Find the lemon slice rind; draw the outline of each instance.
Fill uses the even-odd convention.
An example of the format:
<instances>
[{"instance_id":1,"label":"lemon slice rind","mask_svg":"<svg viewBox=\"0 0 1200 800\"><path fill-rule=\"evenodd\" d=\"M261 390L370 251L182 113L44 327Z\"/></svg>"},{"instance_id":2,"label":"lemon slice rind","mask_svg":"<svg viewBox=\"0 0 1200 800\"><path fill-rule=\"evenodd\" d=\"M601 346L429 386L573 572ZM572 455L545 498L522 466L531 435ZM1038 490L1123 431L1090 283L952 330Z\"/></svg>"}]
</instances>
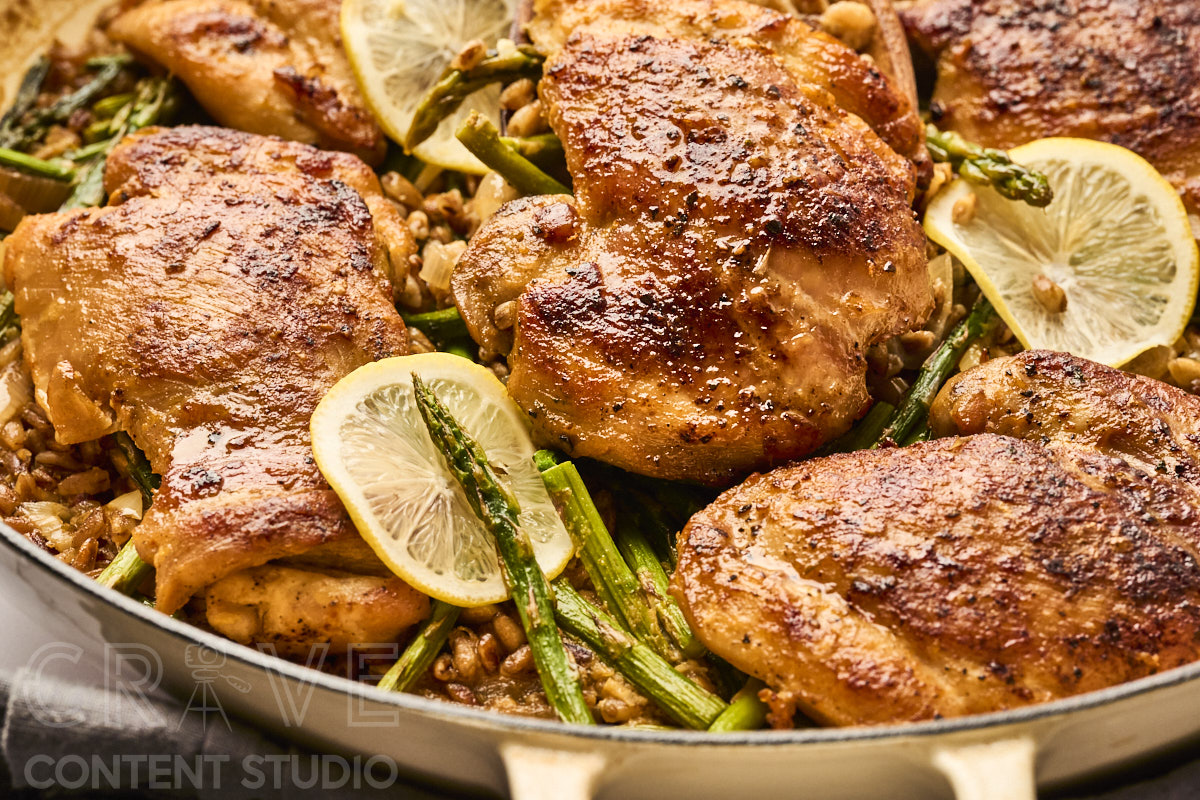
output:
<instances>
[{"instance_id":1,"label":"lemon slice rind","mask_svg":"<svg viewBox=\"0 0 1200 800\"><path fill-rule=\"evenodd\" d=\"M431 353L386 359L358 368L332 388L315 410L311 424L315 460L364 538L388 568L419 591L464 608L498 602L508 598L492 539L471 509L462 490L434 446L416 408L410 373L420 373L468 433L480 443L494 468L507 481L520 506L519 525L530 538L536 558L549 579L559 575L574 553L574 547L532 461L534 451L527 419L508 396L504 386L488 369L453 354Z\"/></svg>"},{"instance_id":2,"label":"lemon slice rind","mask_svg":"<svg viewBox=\"0 0 1200 800\"><path fill-rule=\"evenodd\" d=\"M1200 258L1187 213L1175 189L1145 160L1118 145L1062 137L1039 140L1010 151L1014 161L1048 173L1056 198L1045 211L1005 199L991 189L956 180L932 199L924 218L927 235L960 259L1024 347L1065 351L1118 368L1152 347L1171 344L1183 333L1194 307L1200 270ZM1040 271L1064 288L1068 300L1065 312L1054 314L1039 306L1031 290L1032 278ZM953 223L954 204L973 191L978 205L972 218L964 224Z\"/></svg>"},{"instance_id":3,"label":"lemon slice rind","mask_svg":"<svg viewBox=\"0 0 1200 800\"><path fill-rule=\"evenodd\" d=\"M387 135L402 144L419 101L465 43L473 39L482 39L490 45L509 33L514 8L504 0L343 0L340 13L341 33L345 51L367 105ZM435 133L412 153L425 162L445 168L476 174L488 171L453 135L473 109L499 124L499 86L489 86L467 97L458 110L442 121Z\"/></svg>"}]
</instances>

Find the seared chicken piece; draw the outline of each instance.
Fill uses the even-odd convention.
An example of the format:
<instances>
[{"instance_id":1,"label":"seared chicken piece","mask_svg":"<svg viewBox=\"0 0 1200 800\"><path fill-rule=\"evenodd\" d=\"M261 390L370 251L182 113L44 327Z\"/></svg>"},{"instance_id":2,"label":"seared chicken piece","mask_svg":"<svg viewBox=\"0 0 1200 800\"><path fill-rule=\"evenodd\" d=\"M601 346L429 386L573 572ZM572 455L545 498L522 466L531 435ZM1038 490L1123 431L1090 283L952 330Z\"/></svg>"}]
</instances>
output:
<instances>
[{"instance_id":1,"label":"seared chicken piece","mask_svg":"<svg viewBox=\"0 0 1200 800\"><path fill-rule=\"evenodd\" d=\"M773 12L734 0L551 6L531 30L551 53L540 88L553 128L563 142L576 196L526 198L504 206L475 236L455 269L451 287L472 334L483 347L509 356L509 393L531 415L537 435L576 456L594 457L641 474L719 484L806 454L845 430L868 405L863 352L869 345L921 324L931 303L922 235L910 206L916 169L860 118L840 108L827 87L835 85L873 115L898 145L915 146L897 121L916 126L911 110L880 75L867 80L854 52ZM750 33L790 30L777 46Z\"/></svg>"},{"instance_id":2,"label":"seared chicken piece","mask_svg":"<svg viewBox=\"0 0 1200 800\"><path fill-rule=\"evenodd\" d=\"M682 536L673 587L700 638L717 654L768 683L784 706L791 704L823 723L842 725L899 722L995 711L1092 691L1184 664L1200 657L1200 399L1172 387L1061 354L1033 352L988 363L965 374L938 397L938 430L965 434L899 449L873 450L822 458L753 477L692 518Z\"/></svg>"},{"instance_id":3,"label":"seared chicken piece","mask_svg":"<svg viewBox=\"0 0 1200 800\"><path fill-rule=\"evenodd\" d=\"M1200 208L1200 6L1178 0L1064 0L1036 3L1025 0L919 0L901 14L913 39L937 61L938 73L932 108L936 122L986 146L1006 148L1046 136L1072 136L1099 139L1122 145L1148 158L1180 191L1193 212Z\"/></svg>"},{"instance_id":4,"label":"seared chicken piece","mask_svg":"<svg viewBox=\"0 0 1200 800\"><path fill-rule=\"evenodd\" d=\"M1200 398L1153 379L1113 369L1061 353L1031 351L1009 359L995 360L953 378L941 391L931 410L930 423L936 435L992 433L1044 442L1049 445L1085 448L1129 463L1132 468L1151 473L1173 472L1194 483L1200 476L1189 472L1200 458Z\"/></svg>"},{"instance_id":5,"label":"seared chicken piece","mask_svg":"<svg viewBox=\"0 0 1200 800\"><path fill-rule=\"evenodd\" d=\"M799 87L825 90L840 109L861 118L894 150L924 168L930 165L921 127L906 92L883 75L877 67L831 37L816 31L803 21L754 3L723 0L691 0L679 3L654 0L633 3L628 0L535 0L535 14L527 30L539 50L552 57L562 50L572 33L581 29L602 30L607 37L635 36L760 46L775 56Z\"/></svg>"},{"instance_id":6,"label":"seared chicken piece","mask_svg":"<svg viewBox=\"0 0 1200 800\"><path fill-rule=\"evenodd\" d=\"M340 571L316 571L270 564L234 573L213 584L206 590L206 613L209 624L238 643L272 642L280 655L309 656L314 642L329 643L332 649L342 649L355 644L392 643L405 628L428 614L428 600L398 578L388 575L366 575Z\"/></svg>"},{"instance_id":7,"label":"seared chicken piece","mask_svg":"<svg viewBox=\"0 0 1200 800\"><path fill-rule=\"evenodd\" d=\"M338 17L341 0L150 0L126 10L114 19L106 31L110 37L157 62L181 79L204 108L222 125L254 133L271 134L325 148L351 151L371 163L381 161L387 143L359 92L341 43Z\"/></svg>"},{"instance_id":8,"label":"seared chicken piece","mask_svg":"<svg viewBox=\"0 0 1200 800\"><path fill-rule=\"evenodd\" d=\"M110 206L26 218L6 243L5 276L23 323L23 344L38 398L63 444L85 442L119 430L128 431L162 478L161 488L134 535L139 554L157 568L157 606L167 614L179 608L194 592L240 570L312 551L340 553L349 570L368 549L312 460L308 419L319 400L338 379L366 362L407 351L406 330L390 301L387 273L390 250L404 260L415 249L395 210L383 199L376 177L356 157L224 129L196 127L146 131L124 141L111 154L105 175ZM387 615L395 632L424 616L427 599L394 581L383 594L374 585L358 602L381 604L369 613ZM225 601L242 593L225 584L213 589ZM245 574L235 586L262 579L262 572ZM336 624L308 619L312 628ZM278 629L264 617L264 633Z\"/></svg>"}]
</instances>

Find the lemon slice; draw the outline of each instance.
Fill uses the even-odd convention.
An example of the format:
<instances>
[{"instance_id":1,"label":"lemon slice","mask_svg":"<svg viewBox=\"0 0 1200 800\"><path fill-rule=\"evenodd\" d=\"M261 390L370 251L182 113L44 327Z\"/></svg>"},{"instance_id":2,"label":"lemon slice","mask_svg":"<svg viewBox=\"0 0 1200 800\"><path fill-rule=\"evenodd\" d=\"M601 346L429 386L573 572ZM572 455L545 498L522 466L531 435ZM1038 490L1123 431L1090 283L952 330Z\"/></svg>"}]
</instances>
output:
<instances>
[{"instance_id":1,"label":"lemon slice","mask_svg":"<svg viewBox=\"0 0 1200 800\"><path fill-rule=\"evenodd\" d=\"M416 405L410 374L416 372L427 382L467 432L479 442L499 475L506 476L520 507L518 523L530 539L539 565L550 579L560 574L575 550L532 460L535 450L529 437L527 419L508 396L505 387L488 369L453 354L431 353L385 359L359 368L338 382L319 404L311 419L314 454L319 468L343 502L361 534L386 565L409 584L431 596L459 606L475 606L502 601L508 597L491 535L484 529L429 436Z\"/></svg>"},{"instance_id":2,"label":"lemon slice","mask_svg":"<svg viewBox=\"0 0 1200 800\"><path fill-rule=\"evenodd\" d=\"M1062 351L1118 367L1154 346L1171 344L1181 335L1195 305L1200 258L1185 209L1175 189L1145 160L1128 150L1112 144L1074 138L1048 138L1011 150L1013 161L1046 173L1056 196L1045 210L1005 199L992 189L957 180L931 200L924 219L927 235L962 261L999 313L1025 347ZM976 197L974 214L964 214L972 192ZM960 223L953 221L958 203Z\"/></svg>"},{"instance_id":3,"label":"lemon slice","mask_svg":"<svg viewBox=\"0 0 1200 800\"><path fill-rule=\"evenodd\" d=\"M505 0L343 0L340 16L342 40L350 62L366 100L383 129L394 141L403 142L421 97L432 86L462 47L472 39L481 39L490 46L509 33L516 8ZM483 174L488 170L453 135L472 110L477 110L499 125L499 86L489 86L469 96L456 112L442 122L435 133L413 151L420 160L448 169Z\"/></svg>"}]
</instances>

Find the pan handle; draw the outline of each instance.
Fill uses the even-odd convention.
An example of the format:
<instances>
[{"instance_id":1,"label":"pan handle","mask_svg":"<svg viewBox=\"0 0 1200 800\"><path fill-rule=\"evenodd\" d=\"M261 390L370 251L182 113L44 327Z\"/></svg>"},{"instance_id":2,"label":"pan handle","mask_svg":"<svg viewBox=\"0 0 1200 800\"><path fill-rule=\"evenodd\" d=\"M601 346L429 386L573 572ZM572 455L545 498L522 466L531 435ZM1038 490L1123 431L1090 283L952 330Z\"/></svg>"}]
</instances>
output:
<instances>
[{"instance_id":1,"label":"pan handle","mask_svg":"<svg viewBox=\"0 0 1200 800\"><path fill-rule=\"evenodd\" d=\"M589 800L594 796L599 778L608 764L607 759L597 754L548 749L515 743L507 743L500 746L500 754L506 770L510 797L514 800Z\"/></svg>"},{"instance_id":2,"label":"pan handle","mask_svg":"<svg viewBox=\"0 0 1200 800\"><path fill-rule=\"evenodd\" d=\"M956 800L1036 800L1035 767L1036 748L1032 737L1024 736L995 742L938 748L933 753L932 764L950 781Z\"/></svg>"}]
</instances>

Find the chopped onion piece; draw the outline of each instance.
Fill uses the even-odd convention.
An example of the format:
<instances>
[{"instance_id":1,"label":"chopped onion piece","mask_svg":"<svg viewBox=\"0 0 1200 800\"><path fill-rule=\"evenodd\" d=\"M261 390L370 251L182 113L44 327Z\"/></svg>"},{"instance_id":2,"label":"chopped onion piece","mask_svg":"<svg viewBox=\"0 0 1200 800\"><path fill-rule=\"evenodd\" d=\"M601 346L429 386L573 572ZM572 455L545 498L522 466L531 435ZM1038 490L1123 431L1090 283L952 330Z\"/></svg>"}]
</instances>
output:
<instances>
[{"instance_id":1,"label":"chopped onion piece","mask_svg":"<svg viewBox=\"0 0 1200 800\"><path fill-rule=\"evenodd\" d=\"M64 527L64 521L70 518L71 513L69 508L62 504L42 501L43 502L26 502L21 504L18 509L19 514L29 521L37 530L40 535L53 547L60 552L71 546L72 542L72 536Z\"/></svg>"},{"instance_id":2,"label":"chopped onion piece","mask_svg":"<svg viewBox=\"0 0 1200 800\"><path fill-rule=\"evenodd\" d=\"M133 490L117 497L106 504L106 508L140 521L144 512L142 497L140 490Z\"/></svg>"}]
</instances>

